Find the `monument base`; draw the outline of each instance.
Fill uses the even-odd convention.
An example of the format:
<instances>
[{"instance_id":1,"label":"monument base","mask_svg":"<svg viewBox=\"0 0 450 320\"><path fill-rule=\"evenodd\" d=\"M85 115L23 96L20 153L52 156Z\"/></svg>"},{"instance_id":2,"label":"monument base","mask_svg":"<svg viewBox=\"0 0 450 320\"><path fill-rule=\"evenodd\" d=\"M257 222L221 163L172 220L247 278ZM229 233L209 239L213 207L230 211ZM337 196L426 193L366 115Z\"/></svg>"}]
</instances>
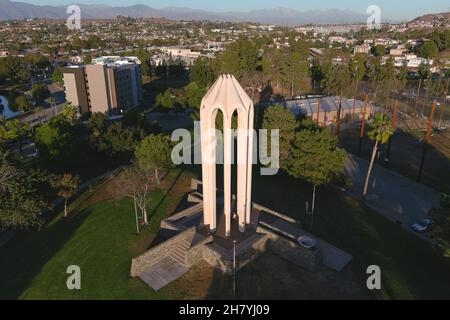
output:
<instances>
[{"instance_id":1,"label":"monument base","mask_svg":"<svg viewBox=\"0 0 450 320\"><path fill-rule=\"evenodd\" d=\"M282 221L292 228L300 227L298 222L293 219L264 207L254 204L252 210L250 224L246 224L244 233L240 231L238 218L236 214L232 214L229 236L225 231L225 216L223 210L223 197L220 191L217 192L217 203L216 230L210 230L210 225L203 225L203 209L202 202L203 196L200 190L201 181L194 181L190 184L196 189L188 195L188 202L195 204L182 211L162 221L161 228L161 233L169 238L181 233L195 233L196 243L191 243L190 248L187 252L187 261L190 266L202 259L225 273L233 273L233 259L237 260L235 266L237 271L256 258L275 242L279 243L277 248L286 247L285 253L289 256L297 256L298 264L304 266L311 271L320 259L320 253L318 249L308 250L298 245L296 238L290 238L275 226ZM232 206L232 212L235 212L234 200ZM289 250L295 251L288 255ZM301 259L306 260L304 264Z\"/></svg>"},{"instance_id":2,"label":"monument base","mask_svg":"<svg viewBox=\"0 0 450 320\"><path fill-rule=\"evenodd\" d=\"M139 256L132 259L132 263L130 275L140 277L145 281L148 277L153 275L153 269L163 261L170 264L176 269L187 269L203 261L227 274L232 274L257 258L262 254L269 251L309 271L316 271L322 263L337 271L342 270L351 259L350 255L317 238L317 246L309 248L304 247L298 243L298 237L305 236L316 238L303 230L299 222L289 217L253 202L252 209L252 222L245 226L245 233L239 232L238 218L232 219L230 236L225 235L224 220L218 216L216 232L211 233L209 227L203 224L203 197L198 187L202 183L194 179L192 185L197 187L188 196L188 202L185 209L165 219L161 223L160 235L165 239ZM338 263L329 264L330 259L322 259L322 249L329 256L339 256Z\"/></svg>"}]
</instances>

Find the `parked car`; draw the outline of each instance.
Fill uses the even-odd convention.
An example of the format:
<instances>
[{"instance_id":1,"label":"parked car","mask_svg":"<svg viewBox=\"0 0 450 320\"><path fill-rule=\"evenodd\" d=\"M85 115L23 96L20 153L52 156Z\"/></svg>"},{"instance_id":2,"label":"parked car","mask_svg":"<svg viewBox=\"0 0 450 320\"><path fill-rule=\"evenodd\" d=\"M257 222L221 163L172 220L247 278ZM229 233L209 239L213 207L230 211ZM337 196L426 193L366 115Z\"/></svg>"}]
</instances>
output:
<instances>
[{"instance_id":1,"label":"parked car","mask_svg":"<svg viewBox=\"0 0 450 320\"><path fill-rule=\"evenodd\" d=\"M424 219L420 221L419 222L412 225L411 228L415 231L419 233L423 233L427 231L431 225L432 224L431 220L427 219Z\"/></svg>"}]
</instances>

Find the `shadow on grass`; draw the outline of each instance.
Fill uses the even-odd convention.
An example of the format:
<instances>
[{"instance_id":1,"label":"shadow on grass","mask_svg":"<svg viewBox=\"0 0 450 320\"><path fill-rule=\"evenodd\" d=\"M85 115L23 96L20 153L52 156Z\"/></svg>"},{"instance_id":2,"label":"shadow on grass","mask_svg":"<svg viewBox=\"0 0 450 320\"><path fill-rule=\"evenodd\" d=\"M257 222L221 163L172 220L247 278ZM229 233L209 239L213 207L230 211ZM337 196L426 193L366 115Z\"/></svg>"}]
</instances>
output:
<instances>
[{"instance_id":1,"label":"shadow on grass","mask_svg":"<svg viewBox=\"0 0 450 320\"><path fill-rule=\"evenodd\" d=\"M316 212L313 225L311 228L311 217L305 213L304 202L311 199L312 189L308 184L295 180L281 172L275 176L254 176L253 195L255 201L301 221L303 227L317 236L346 251L353 255L351 268L360 278L361 283L365 283L366 277L366 268L373 264L379 265L383 273L383 282L382 291L375 295L379 298L400 298L404 299L421 298L450 298L449 275L449 263L437 254L429 243L419 238L354 200L330 187L319 188L317 192Z\"/></svg>"},{"instance_id":2,"label":"shadow on grass","mask_svg":"<svg viewBox=\"0 0 450 320\"><path fill-rule=\"evenodd\" d=\"M0 248L0 299L16 299L20 297L23 291L27 288L43 267L66 243L81 225L91 212L91 209L85 209L77 213L61 220L50 226L46 226L42 231L27 231L19 232L16 237Z\"/></svg>"},{"instance_id":3,"label":"shadow on grass","mask_svg":"<svg viewBox=\"0 0 450 320\"><path fill-rule=\"evenodd\" d=\"M170 186L167 190L162 198L151 213L149 217L149 219L151 219L161 207L164 202L167 198L169 194L176 184L179 179L183 173L183 170L180 170L176 177L173 181Z\"/></svg>"},{"instance_id":4,"label":"shadow on grass","mask_svg":"<svg viewBox=\"0 0 450 320\"><path fill-rule=\"evenodd\" d=\"M164 215L157 212L164 209L164 204L168 197L170 193L173 189L182 175L184 171L182 168L177 174L168 188L164 193L164 194L158 203L152 211L149 217L150 225L158 224L158 230L156 233L156 235L147 248L147 250L164 241L167 240L163 235L162 237L159 227L162 219L164 219Z\"/></svg>"}]
</instances>

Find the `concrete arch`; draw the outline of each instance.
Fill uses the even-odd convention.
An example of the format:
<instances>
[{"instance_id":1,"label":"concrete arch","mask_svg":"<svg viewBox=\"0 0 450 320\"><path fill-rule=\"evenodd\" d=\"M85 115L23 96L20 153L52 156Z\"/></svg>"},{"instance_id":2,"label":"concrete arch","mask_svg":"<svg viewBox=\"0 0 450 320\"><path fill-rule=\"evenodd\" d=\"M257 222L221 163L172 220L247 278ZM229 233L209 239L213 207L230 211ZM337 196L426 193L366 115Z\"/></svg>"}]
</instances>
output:
<instances>
[{"instance_id":1,"label":"concrete arch","mask_svg":"<svg viewBox=\"0 0 450 320\"><path fill-rule=\"evenodd\" d=\"M237 187L237 206L236 211L239 221L239 230L244 233L246 224L250 224L251 212L251 182L253 142L253 120L254 116L253 105L251 100L233 76L226 75L219 78L202 100L202 107L200 112L201 124L202 166L204 202L204 224L209 226L211 232L215 231L217 226L216 215L217 208L216 195L216 146L215 119L220 110L223 115L224 165L224 200L225 232L226 236L230 236L231 222L231 172L233 137L231 132L233 115L236 110L238 116L237 137L237 156L238 162Z\"/></svg>"}]
</instances>

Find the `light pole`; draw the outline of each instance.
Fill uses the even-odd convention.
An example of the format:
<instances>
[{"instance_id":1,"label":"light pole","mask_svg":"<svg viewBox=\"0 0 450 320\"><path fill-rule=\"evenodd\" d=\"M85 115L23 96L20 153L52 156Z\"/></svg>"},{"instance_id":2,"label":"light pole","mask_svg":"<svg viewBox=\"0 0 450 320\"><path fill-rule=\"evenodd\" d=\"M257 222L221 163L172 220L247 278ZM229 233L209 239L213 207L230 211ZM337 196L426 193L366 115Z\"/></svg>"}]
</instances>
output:
<instances>
[{"instance_id":1,"label":"light pole","mask_svg":"<svg viewBox=\"0 0 450 320\"><path fill-rule=\"evenodd\" d=\"M140 232L139 227L138 217L136 204L136 200L134 200L134 206L135 214L136 222L137 234L141 233Z\"/></svg>"}]
</instances>

